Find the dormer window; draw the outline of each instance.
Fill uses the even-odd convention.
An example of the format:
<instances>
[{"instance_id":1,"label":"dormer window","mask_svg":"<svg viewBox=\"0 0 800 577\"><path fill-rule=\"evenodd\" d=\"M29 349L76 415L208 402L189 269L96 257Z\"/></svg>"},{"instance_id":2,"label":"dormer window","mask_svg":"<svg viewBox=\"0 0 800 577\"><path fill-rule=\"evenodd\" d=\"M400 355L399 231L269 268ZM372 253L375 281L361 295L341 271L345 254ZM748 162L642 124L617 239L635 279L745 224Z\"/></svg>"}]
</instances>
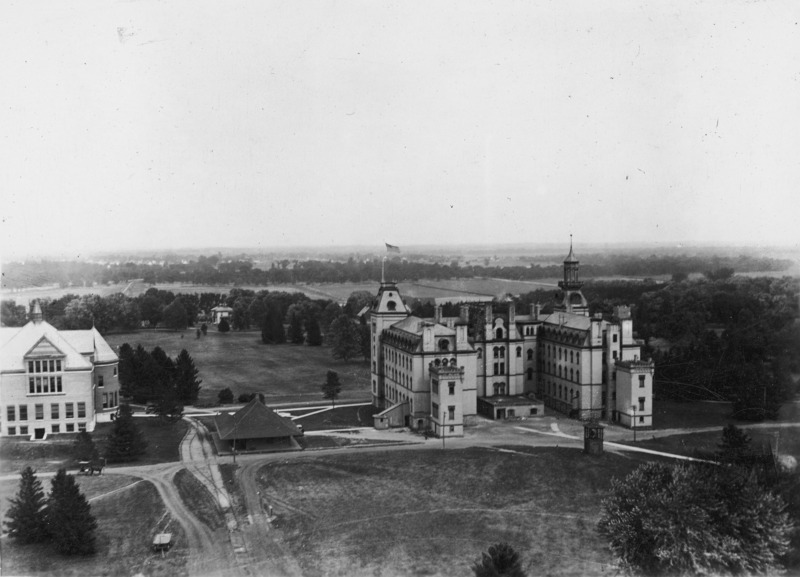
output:
<instances>
[{"instance_id":1,"label":"dormer window","mask_svg":"<svg viewBox=\"0 0 800 577\"><path fill-rule=\"evenodd\" d=\"M397 306L395 301L391 300L387 301L387 309L390 311L395 311Z\"/></svg>"},{"instance_id":2,"label":"dormer window","mask_svg":"<svg viewBox=\"0 0 800 577\"><path fill-rule=\"evenodd\" d=\"M448 351L450 342L446 339L441 339L439 342L439 349L442 351Z\"/></svg>"}]
</instances>

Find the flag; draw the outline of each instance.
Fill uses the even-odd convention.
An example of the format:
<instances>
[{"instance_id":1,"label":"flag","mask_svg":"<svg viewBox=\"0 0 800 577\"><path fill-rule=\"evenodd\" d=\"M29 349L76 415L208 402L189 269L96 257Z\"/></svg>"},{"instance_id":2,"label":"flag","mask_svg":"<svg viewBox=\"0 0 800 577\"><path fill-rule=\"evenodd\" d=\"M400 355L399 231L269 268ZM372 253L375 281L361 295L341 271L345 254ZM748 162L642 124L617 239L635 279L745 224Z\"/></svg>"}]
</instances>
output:
<instances>
[{"instance_id":1,"label":"flag","mask_svg":"<svg viewBox=\"0 0 800 577\"><path fill-rule=\"evenodd\" d=\"M385 243L387 252L390 253L400 253L400 247Z\"/></svg>"}]
</instances>

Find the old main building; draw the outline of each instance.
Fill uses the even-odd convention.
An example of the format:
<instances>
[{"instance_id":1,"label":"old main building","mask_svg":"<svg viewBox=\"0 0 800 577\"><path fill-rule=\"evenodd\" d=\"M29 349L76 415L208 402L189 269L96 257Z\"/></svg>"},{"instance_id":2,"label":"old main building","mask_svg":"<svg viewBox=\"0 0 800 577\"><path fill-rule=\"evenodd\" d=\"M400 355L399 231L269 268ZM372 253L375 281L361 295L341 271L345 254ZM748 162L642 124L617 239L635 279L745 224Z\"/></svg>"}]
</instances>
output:
<instances>
[{"instance_id":1,"label":"old main building","mask_svg":"<svg viewBox=\"0 0 800 577\"><path fill-rule=\"evenodd\" d=\"M653 362L641 359L641 342L634 339L630 309L616 306L613 317L606 319L599 315L590 316L588 304L580 289L579 264L571 248L564 265L560 302L552 314L543 314L536 304L525 314L518 314L512 302L503 313L487 302L475 317L472 335L469 330L471 307L461 304L459 317L444 317L438 305L433 319L423 319L410 314L395 283L383 281L368 314L371 339L371 374L373 403L385 411L375 416L376 427L402 426L459 436L479 413L491 418L503 418L541 415L545 406L581 419L604 419L630 427L652 427Z\"/></svg>"}]
</instances>

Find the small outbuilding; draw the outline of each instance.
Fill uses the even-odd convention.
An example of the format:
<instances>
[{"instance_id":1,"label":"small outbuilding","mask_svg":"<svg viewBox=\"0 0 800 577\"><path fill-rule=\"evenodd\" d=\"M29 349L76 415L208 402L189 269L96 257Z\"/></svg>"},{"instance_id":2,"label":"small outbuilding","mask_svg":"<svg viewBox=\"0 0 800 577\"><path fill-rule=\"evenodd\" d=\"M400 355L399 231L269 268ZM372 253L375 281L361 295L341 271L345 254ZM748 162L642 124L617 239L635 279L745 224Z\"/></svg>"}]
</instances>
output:
<instances>
[{"instance_id":1,"label":"small outbuilding","mask_svg":"<svg viewBox=\"0 0 800 577\"><path fill-rule=\"evenodd\" d=\"M302 449L296 439L304 434L290 418L280 416L274 411L266 406L256 397L239 410L232 414L224 412L215 417L215 426L218 439L218 446L222 452L250 452L295 449Z\"/></svg>"},{"instance_id":2,"label":"small outbuilding","mask_svg":"<svg viewBox=\"0 0 800 577\"><path fill-rule=\"evenodd\" d=\"M211 309L211 322L216 325L220 323L223 318L226 319L230 318L233 312L232 308L224 305L220 305Z\"/></svg>"},{"instance_id":3,"label":"small outbuilding","mask_svg":"<svg viewBox=\"0 0 800 577\"><path fill-rule=\"evenodd\" d=\"M542 401L525 396L496 395L489 397L478 397L477 408L478 413L494 420L499 420L519 418L538 417L544 416L544 405Z\"/></svg>"}]
</instances>

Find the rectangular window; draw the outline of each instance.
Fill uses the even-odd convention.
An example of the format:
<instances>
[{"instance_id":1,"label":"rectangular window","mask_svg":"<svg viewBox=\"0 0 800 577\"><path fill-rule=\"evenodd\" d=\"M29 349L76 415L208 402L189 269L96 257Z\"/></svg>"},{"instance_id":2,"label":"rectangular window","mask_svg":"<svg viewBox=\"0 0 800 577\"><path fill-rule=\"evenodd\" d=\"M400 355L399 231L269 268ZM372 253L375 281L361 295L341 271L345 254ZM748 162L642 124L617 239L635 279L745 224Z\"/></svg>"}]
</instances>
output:
<instances>
[{"instance_id":1,"label":"rectangular window","mask_svg":"<svg viewBox=\"0 0 800 577\"><path fill-rule=\"evenodd\" d=\"M455 418L455 407L453 406L449 406L448 409L448 417L450 420L454 420Z\"/></svg>"},{"instance_id":2,"label":"rectangular window","mask_svg":"<svg viewBox=\"0 0 800 577\"><path fill-rule=\"evenodd\" d=\"M438 380L434 379L432 381L432 393L436 395L439 395L439 384Z\"/></svg>"},{"instance_id":3,"label":"rectangular window","mask_svg":"<svg viewBox=\"0 0 800 577\"><path fill-rule=\"evenodd\" d=\"M618 357L618 353L617 351L613 351L612 354L613 359L617 359Z\"/></svg>"},{"instance_id":4,"label":"rectangular window","mask_svg":"<svg viewBox=\"0 0 800 577\"><path fill-rule=\"evenodd\" d=\"M645 386L645 375L639 375L639 388L644 388Z\"/></svg>"},{"instance_id":5,"label":"rectangular window","mask_svg":"<svg viewBox=\"0 0 800 577\"><path fill-rule=\"evenodd\" d=\"M78 402L77 405L78 418L85 418L86 416L86 403L84 402Z\"/></svg>"},{"instance_id":6,"label":"rectangular window","mask_svg":"<svg viewBox=\"0 0 800 577\"><path fill-rule=\"evenodd\" d=\"M16 435L16 428L14 427L9 427L8 430L8 435L12 436Z\"/></svg>"},{"instance_id":7,"label":"rectangular window","mask_svg":"<svg viewBox=\"0 0 800 577\"><path fill-rule=\"evenodd\" d=\"M20 434L23 435L28 435L28 427L26 426L21 426L20 429Z\"/></svg>"},{"instance_id":8,"label":"rectangular window","mask_svg":"<svg viewBox=\"0 0 800 577\"><path fill-rule=\"evenodd\" d=\"M70 402L71 403L65 403L65 417L68 419L74 418L74 404Z\"/></svg>"},{"instance_id":9,"label":"rectangular window","mask_svg":"<svg viewBox=\"0 0 800 577\"><path fill-rule=\"evenodd\" d=\"M34 371L34 362L32 361L28 361L28 371L29 373L33 373Z\"/></svg>"},{"instance_id":10,"label":"rectangular window","mask_svg":"<svg viewBox=\"0 0 800 577\"><path fill-rule=\"evenodd\" d=\"M53 360L49 360L49 372L55 372L55 361Z\"/></svg>"},{"instance_id":11,"label":"rectangular window","mask_svg":"<svg viewBox=\"0 0 800 577\"><path fill-rule=\"evenodd\" d=\"M98 378L98 387L104 387L104 377L101 375L99 375Z\"/></svg>"},{"instance_id":12,"label":"rectangular window","mask_svg":"<svg viewBox=\"0 0 800 577\"><path fill-rule=\"evenodd\" d=\"M453 433L454 431L455 433L455 427L451 425L449 428L449 432Z\"/></svg>"},{"instance_id":13,"label":"rectangular window","mask_svg":"<svg viewBox=\"0 0 800 577\"><path fill-rule=\"evenodd\" d=\"M495 362L494 365L494 375L499 375L499 363Z\"/></svg>"},{"instance_id":14,"label":"rectangular window","mask_svg":"<svg viewBox=\"0 0 800 577\"><path fill-rule=\"evenodd\" d=\"M42 420L44 419L44 415L43 404L36 404L35 407L35 419L38 420Z\"/></svg>"},{"instance_id":15,"label":"rectangular window","mask_svg":"<svg viewBox=\"0 0 800 577\"><path fill-rule=\"evenodd\" d=\"M74 432L74 425L73 423L70 423L66 424L66 432Z\"/></svg>"},{"instance_id":16,"label":"rectangular window","mask_svg":"<svg viewBox=\"0 0 800 577\"><path fill-rule=\"evenodd\" d=\"M108 394L104 393L103 394L103 400L102 407L105 408L103 409L108 408Z\"/></svg>"},{"instance_id":17,"label":"rectangular window","mask_svg":"<svg viewBox=\"0 0 800 577\"><path fill-rule=\"evenodd\" d=\"M78 428L79 432L87 431L86 430L86 423L84 422L79 422L78 424Z\"/></svg>"},{"instance_id":18,"label":"rectangular window","mask_svg":"<svg viewBox=\"0 0 800 577\"><path fill-rule=\"evenodd\" d=\"M58 424L53 424L51 428L53 434L54 433L60 433L60 425Z\"/></svg>"},{"instance_id":19,"label":"rectangular window","mask_svg":"<svg viewBox=\"0 0 800 577\"><path fill-rule=\"evenodd\" d=\"M35 392L35 380L32 376L29 379L29 394L34 394Z\"/></svg>"},{"instance_id":20,"label":"rectangular window","mask_svg":"<svg viewBox=\"0 0 800 577\"><path fill-rule=\"evenodd\" d=\"M615 344L616 343L618 339L618 335L616 334L614 334L612 340Z\"/></svg>"},{"instance_id":21,"label":"rectangular window","mask_svg":"<svg viewBox=\"0 0 800 577\"><path fill-rule=\"evenodd\" d=\"M645 409L645 399L644 397L640 397L639 399L638 397L638 406L639 404L638 410L640 411L644 411Z\"/></svg>"},{"instance_id":22,"label":"rectangular window","mask_svg":"<svg viewBox=\"0 0 800 577\"><path fill-rule=\"evenodd\" d=\"M61 361L62 360L58 359L56 361L56 371L60 372L62 370L61 365Z\"/></svg>"},{"instance_id":23,"label":"rectangular window","mask_svg":"<svg viewBox=\"0 0 800 577\"><path fill-rule=\"evenodd\" d=\"M117 376L117 367L115 366L113 370L113 375L116 376Z\"/></svg>"},{"instance_id":24,"label":"rectangular window","mask_svg":"<svg viewBox=\"0 0 800 577\"><path fill-rule=\"evenodd\" d=\"M59 404L55 403L51 404L51 419L59 419Z\"/></svg>"},{"instance_id":25,"label":"rectangular window","mask_svg":"<svg viewBox=\"0 0 800 577\"><path fill-rule=\"evenodd\" d=\"M62 378L61 376L57 376L56 378L56 382L57 392L61 393L62 391Z\"/></svg>"},{"instance_id":26,"label":"rectangular window","mask_svg":"<svg viewBox=\"0 0 800 577\"><path fill-rule=\"evenodd\" d=\"M454 395L455 393L455 384L454 382L450 382L449 384L448 382L449 394L450 395Z\"/></svg>"},{"instance_id":27,"label":"rectangular window","mask_svg":"<svg viewBox=\"0 0 800 577\"><path fill-rule=\"evenodd\" d=\"M19 408L19 420L22 421L27 421L28 419L28 406L26 405L20 405Z\"/></svg>"},{"instance_id":28,"label":"rectangular window","mask_svg":"<svg viewBox=\"0 0 800 577\"><path fill-rule=\"evenodd\" d=\"M8 406L7 409L7 421L11 422L15 421L16 414L15 407L13 406Z\"/></svg>"}]
</instances>

